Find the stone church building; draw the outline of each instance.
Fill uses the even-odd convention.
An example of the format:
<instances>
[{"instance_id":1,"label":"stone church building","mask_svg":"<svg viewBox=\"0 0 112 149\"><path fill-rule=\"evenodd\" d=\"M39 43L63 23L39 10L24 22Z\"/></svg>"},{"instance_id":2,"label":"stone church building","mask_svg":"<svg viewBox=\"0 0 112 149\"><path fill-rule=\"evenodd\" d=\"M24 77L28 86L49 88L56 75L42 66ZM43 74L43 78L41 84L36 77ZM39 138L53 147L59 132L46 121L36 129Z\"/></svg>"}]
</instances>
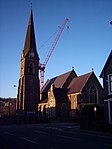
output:
<instances>
[{"instance_id":1,"label":"stone church building","mask_svg":"<svg viewBox=\"0 0 112 149\"><path fill-rule=\"evenodd\" d=\"M83 104L89 103L92 104L103 104L103 99L102 95L103 91L102 87L98 80L93 71L89 73L79 76L78 77L76 73L73 68L73 70L53 78L47 81L43 87L40 93L40 101L38 105L38 110L41 117L47 116L47 115L52 118L55 117L63 117L69 116L70 109L71 110L72 110L76 109Z\"/></svg>"},{"instance_id":2,"label":"stone church building","mask_svg":"<svg viewBox=\"0 0 112 149\"><path fill-rule=\"evenodd\" d=\"M28 24L27 31L25 41L24 48L22 52L21 59L20 77L19 81L18 90L16 106L16 110L18 115L24 115L22 116L29 115L34 115L36 116L38 111L37 108L38 102L40 98L40 93L39 76L39 57L37 51L35 38L34 25L33 19L32 8L31 10Z\"/></svg>"},{"instance_id":3,"label":"stone church building","mask_svg":"<svg viewBox=\"0 0 112 149\"><path fill-rule=\"evenodd\" d=\"M48 80L40 91L39 69L39 57L37 51L36 45L35 36L34 26L32 9L31 9L26 35L24 46L21 57L20 79L19 80L18 91L16 103L16 109L17 115L22 116L34 116L44 117L48 116L52 118L57 117L67 117L69 114L70 110L73 110L85 103L98 104L102 104L103 102L102 93L103 91L101 86L98 80L93 71L89 73L79 76L76 73L73 68L72 70L68 72Z\"/></svg>"}]
</instances>

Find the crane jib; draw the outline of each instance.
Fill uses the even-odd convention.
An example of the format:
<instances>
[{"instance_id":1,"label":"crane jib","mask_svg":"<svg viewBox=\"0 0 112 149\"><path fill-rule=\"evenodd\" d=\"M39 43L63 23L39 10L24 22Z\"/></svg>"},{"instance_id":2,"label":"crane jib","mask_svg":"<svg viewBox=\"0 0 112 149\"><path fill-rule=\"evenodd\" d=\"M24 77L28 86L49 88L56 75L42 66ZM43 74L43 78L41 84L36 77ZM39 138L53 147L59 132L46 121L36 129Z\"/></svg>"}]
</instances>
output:
<instances>
[{"instance_id":1,"label":"crane jib","mask_svg":"<svg viewBox=\"0 0 112 149\"><path fill-rule=\"evenodd\" d=\"M51 56L58 41L63 31L66 24L69 20L67 17L64 22L61 27L60 27L57 35L52 45L51 46L51 47L47 56L45 60L44 64L39 63L41 64L39 64L40 74L40 88L42 88L44 84L44 77L45 67L47 64ZM67 28L68 28L68 27L67 26ZM43 66L44 66L44 67L43 68Z\"/></svg>"}]
</instances>

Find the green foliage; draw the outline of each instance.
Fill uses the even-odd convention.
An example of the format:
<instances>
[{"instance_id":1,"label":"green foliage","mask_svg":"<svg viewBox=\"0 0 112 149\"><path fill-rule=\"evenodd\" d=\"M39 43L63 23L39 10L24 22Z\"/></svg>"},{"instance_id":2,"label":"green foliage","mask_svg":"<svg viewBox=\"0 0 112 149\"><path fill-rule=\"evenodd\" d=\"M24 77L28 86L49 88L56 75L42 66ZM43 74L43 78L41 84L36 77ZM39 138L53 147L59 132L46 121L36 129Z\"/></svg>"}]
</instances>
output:
<instances>
[{"instance_id":1,"label":"green foliage","mask_svg":"<svg viewBox=\"0 0 112 149\"><path fill-rule=\"evenodd\" d=\"M90 116L91 114L91 117L94 113L94 107L98 107L97 106L96 104L83 104L81 108L81 115L85 116L84 115L88 116L86 115Z\"/></svg>"},{"instance_id":2,"label":"green foliage","mask_svg":"<svg viewBox=\"0 0 112 149\"><path fill-rule=\"evenodd\" d=\"M90 129L94 128L100 124L101 125L103 124L104 120L104 107L96 104L84 104L81 106L80 113L80 120L81 128L86 129Z\"/></svg>"}]
</instances>

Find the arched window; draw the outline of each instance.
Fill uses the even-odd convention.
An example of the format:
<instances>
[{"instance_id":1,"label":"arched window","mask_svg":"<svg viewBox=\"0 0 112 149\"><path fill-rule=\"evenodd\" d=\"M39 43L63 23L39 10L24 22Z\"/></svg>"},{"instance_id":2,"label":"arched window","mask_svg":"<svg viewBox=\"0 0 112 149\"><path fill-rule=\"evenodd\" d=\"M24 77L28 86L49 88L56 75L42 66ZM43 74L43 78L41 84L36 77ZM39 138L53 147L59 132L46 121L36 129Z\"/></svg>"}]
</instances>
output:
<instances>
[{"instance_id":1,"label":"arched window","mask_svg":"<svg viewBox=\"0 0 112 149\"><path fill-rule=\"evenodd\" d=\"M66 103L62 103L61 109L60 113L62 118L68 117L67 116L67 107Z\"/></svg>"},{"instance_id":2,"label":"arched window","mask_svg":"<svg viewBox=\"0 0 112 149\"><path fill-rule=\"evenodd\" d=\"M28 74L33 75L31 74L35 74L35 70L34 63L30 63L28 66Z\"/></svg>"},{"instance_id":3,"label":"arched window","mask_svg":"<svg viewBox=\"0 0 112 149\"><path fill-rule=\"evenodd\" d=\"M33 74L33 64L31 63L29 67L29 73L32 74Z\"/></svg>"},{"instance_id":4,"label":"arched window","mask_svg":"<svg viewBox=\"0 0 112 149\"><path fill-rule=\"evenodd\" d=\"M91 86L89 92L89 99L90 103L97 103L97 99L98 95L97 96L98 92L97 94L97 88L95 86Z\"/></svg>"},{"instance_id":5,"label":"arched window","mask_svg":"<svg viewBox=\"0 0 112 149\"><path fill-rule=\"evenodd\" d=\"M61 109L67 109L67 107L66 103L62 103Z\"/></svg>"}]
</instances>

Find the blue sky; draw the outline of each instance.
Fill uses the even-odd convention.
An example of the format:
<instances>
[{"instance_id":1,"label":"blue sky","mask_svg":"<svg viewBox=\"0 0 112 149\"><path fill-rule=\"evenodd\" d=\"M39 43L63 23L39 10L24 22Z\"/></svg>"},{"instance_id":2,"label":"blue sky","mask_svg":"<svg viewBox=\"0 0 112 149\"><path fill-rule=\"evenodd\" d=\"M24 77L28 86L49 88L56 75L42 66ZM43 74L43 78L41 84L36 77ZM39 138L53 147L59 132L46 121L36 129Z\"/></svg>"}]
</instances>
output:
<instances>
[{"instance_id":1,"label":"blue sky","mask_svg":"<svg viewBox=\"0 0 112 149\"><path fill-rule=\"evenodd\" d=\"M46 67L45 74L45 80L46 80L71 70L73 65L75 70L78 75L82 75L91 71L94 67L94 71L100 82L102 82L99 76L105 63L112 48L112 27L109 23L112 19L112 0L9 0L0 0L0 97L16 97L17 92L17 88L12 87L14 84L18 85L18 81L20 74L20 59L24 44L30 11L30 3L32 2L34 20L36 41L37 45L37 50L42 63L43 63L52 43L55 38L55 36L49 41L45 45L43 48L39 49L44 42L53 34L64 21L66 17L70 19L69 23L67 25L70 29L65 28L51 57Z\"/></svg>"}]
</instances>

